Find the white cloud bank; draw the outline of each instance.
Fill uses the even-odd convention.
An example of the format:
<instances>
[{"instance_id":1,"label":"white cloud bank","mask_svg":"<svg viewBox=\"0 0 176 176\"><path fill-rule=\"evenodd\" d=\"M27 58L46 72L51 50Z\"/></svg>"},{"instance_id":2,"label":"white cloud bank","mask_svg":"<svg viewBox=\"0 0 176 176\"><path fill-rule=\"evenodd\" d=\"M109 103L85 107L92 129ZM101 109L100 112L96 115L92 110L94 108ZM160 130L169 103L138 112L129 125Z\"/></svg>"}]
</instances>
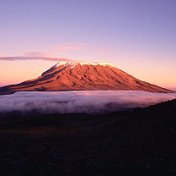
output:
<instances>
[{"instance_id":1,"label":"white cloud bank","mask_svg":"<svg viewBox=\"0 0 176 176\"><path fill-rule=\"evenodd\" d=\"M61 91L59 92L18 92L12 95L8 95L0 96L0 112L8 112L16 110L24 112L30 112L31 110L35 110L41 113L101 113L119 111L139 107L144 107L176 98L176 93L153 93L141 91Z\"/></svg>"}]
</instances>

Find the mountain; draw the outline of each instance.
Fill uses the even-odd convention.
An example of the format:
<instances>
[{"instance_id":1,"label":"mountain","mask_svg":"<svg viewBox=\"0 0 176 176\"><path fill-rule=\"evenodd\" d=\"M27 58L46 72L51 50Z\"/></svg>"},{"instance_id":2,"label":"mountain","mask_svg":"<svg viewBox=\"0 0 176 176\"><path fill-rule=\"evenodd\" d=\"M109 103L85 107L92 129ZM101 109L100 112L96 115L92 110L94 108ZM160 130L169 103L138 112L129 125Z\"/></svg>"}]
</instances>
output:
<instances>
[{"instance_id":1,"label":"mountain","mask_svg":"<svg viewBox=\"0 0 176 176\"><path fill-rule=\"evenodd\" d=\"M48 91L71 90L141 90L155 92L171 92L168 90L160 87L140 80L117 68L111 64L101 63L90 63L71 61L61 61L46 71L38 78L33 80L29 80L16 85L12 85L0 88L0 94L4 94L13 93L17 91Z\"/></svg>"}]
</instances>

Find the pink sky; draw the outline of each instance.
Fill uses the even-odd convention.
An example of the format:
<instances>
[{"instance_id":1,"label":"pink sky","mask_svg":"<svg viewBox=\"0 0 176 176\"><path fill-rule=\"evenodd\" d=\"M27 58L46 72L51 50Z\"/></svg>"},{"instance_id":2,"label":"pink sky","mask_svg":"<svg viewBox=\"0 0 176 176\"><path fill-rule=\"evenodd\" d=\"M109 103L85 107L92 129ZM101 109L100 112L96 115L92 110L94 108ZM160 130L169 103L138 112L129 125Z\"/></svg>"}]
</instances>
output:
<instances>
[{"instance_id":1,"label":"pink sky","mask_svg":"<svg viewBox=\"0 0 176 176\"><path fill-rule=\"evenodd\" d=\"M176 73L176 9L176 1L172 0L79 0L28 0L24 1L14 0L0 0L0 20L1 24L0 35L0 57L7 56L22 56L68 58L89 62L106 62L114 64L119 68L142 80L168 88L176 87L176 81L175 77ZM56 63L56 60L51 61L45 60L38 61L34 60L8 61L0 60L0 85L12 84L37 77L44 71Z\"/></svg>"}]
</instances>

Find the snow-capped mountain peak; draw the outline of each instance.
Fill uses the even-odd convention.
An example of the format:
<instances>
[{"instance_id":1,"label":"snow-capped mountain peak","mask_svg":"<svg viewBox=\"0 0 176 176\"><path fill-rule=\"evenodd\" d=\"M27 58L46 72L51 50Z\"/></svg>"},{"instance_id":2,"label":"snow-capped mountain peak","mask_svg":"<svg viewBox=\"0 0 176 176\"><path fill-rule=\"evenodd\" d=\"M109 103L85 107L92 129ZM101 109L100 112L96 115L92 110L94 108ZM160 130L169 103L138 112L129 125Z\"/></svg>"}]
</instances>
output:
<instances>
[{"instance_id":1,"label":"snow-capped mountain peak","mask_svg":"<svg viewBox=\"0 0 176 176\"><path fill-rule=\"evenodd\" d=\"M71 66L73 68L77 65L81 65L81 66L85 65L89 65L98 66L96 65L105 66L116 67L116 66L110 63L100 62L91 62L77 61L68 61L62 60L64 61L60 61L55 65L54 66L55 68L62 65L67 66Z\"/></svg>"},{"instance_id":2,"label":"snow-capped mountain peak","mask_svg":"<svg viewBox=\"0 0 176 176\"><path fill-rule=\"evenodd\" d=\"M160 87L140 80L119 69L115 66L109 63L95 62L72 61L68 60L60 60L57 64L52 67L45 72L39 77L33 80L27 81L17 85L8 86L2 90L7 90L12 92L19 91L34 91L38 90L42 91L46 90L50 91L69 90L141 90L155 92L171 92L168 90Z\"/></svg>"}]
</instances>

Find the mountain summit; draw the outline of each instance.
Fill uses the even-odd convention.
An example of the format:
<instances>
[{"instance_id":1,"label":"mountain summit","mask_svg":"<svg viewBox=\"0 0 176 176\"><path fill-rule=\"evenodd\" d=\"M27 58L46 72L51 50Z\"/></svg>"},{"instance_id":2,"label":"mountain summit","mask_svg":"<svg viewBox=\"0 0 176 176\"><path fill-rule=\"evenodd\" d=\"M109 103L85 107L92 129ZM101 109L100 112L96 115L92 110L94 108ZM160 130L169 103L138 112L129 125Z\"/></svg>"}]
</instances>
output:
<instances>
[{"instance_id":1,"label":"mountain summit","mask_svg":"<svg viewBox=\"0 0 176 176\"><path fill-rule=\"evenodd\" d=\"M0 94L12 93L18 91L48 91L71 90L141 90L153 92L171 92L168 90L160 87L140 80L117 68L111 64L103 63L90 63L71 61L61 61L46 71L39 77L37 79L26 81L16 85L7 86L0 88Z\"/></svg>"}]
</instances>

